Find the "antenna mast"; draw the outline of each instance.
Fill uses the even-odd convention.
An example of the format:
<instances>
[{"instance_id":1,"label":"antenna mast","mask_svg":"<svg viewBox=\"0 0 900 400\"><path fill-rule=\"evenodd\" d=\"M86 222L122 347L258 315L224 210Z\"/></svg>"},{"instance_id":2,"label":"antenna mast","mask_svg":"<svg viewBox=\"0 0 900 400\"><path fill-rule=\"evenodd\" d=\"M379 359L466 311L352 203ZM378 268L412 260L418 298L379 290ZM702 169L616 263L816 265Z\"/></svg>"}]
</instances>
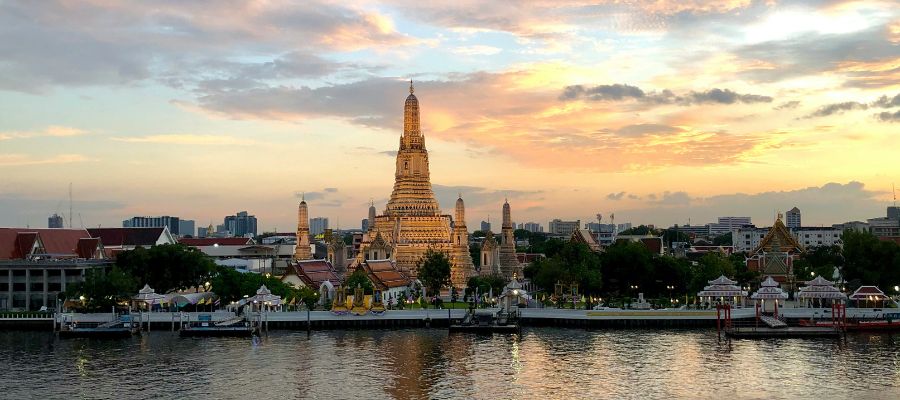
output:
<instances>
[{"instance_id":1,"label":"antenna mast","mask_svg":"<svg viewBox=\"0 0 900 400\"><path fill-rule=\"evenodd\" d=\"M69 193L69 229L73 229L72 222L72 217L73 213L72 208L72 184L70 181L68 195Z\"/></svg>"}]
</instances>

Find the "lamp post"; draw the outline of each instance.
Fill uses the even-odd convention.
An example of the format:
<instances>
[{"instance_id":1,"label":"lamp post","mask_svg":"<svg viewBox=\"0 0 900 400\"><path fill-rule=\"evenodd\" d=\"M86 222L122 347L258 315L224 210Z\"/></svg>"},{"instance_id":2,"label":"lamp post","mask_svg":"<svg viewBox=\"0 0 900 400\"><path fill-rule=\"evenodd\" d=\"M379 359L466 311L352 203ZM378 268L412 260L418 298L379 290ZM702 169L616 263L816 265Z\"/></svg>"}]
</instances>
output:
<instances>
[{"instance_id":1,"label":"lamp post","mask_svg":"<svg viewBox=\"0 0 900 400\"><path fill-rule=\"evenodd\" d=\"M670 296L670 307L672 302L673 303L674 302L672 296L672 292L674 288L674 285L668 285L665 287L669 290Z\"/></svg>"}]
</instances>

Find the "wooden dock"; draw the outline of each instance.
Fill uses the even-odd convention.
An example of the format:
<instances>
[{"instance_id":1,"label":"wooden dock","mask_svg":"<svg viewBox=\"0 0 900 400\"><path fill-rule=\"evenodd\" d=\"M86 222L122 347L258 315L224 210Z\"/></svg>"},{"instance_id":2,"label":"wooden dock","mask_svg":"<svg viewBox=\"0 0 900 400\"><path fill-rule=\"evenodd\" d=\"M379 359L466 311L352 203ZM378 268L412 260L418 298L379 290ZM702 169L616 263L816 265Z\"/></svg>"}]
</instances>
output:
<instances>
[{"instance_id":1,"label":"wooden dock","mask_svg":"<svg viewBox=\"0 0 900 400\"><path fill-rule=\"evenodd\" d=\"M781 327L777 328L763 327L733 327L725 329L725 334L730 337L737 338L751 338L755 339L772 338L806 338L829 337L838 337L842 334L839 329L832 327Z\"/></svg>"}]
</instances>

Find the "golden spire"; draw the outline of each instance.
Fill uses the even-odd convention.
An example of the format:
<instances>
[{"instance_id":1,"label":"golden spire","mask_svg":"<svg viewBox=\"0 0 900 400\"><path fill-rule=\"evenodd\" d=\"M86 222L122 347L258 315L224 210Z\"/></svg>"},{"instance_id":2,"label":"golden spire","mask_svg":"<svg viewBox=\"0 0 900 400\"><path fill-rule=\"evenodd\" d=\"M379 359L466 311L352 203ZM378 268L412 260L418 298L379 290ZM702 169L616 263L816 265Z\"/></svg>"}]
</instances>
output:
<instances>
[{"instance_id":1,"label":"golden spire","mask_svg":"<svg viewBox=\"0 0 900 400\"><path fill-rule=\"evenodd\" d=\"M410 85L409 90L410 94L413 94L414 92L413 82L414 81L410 80Z\"/></svg>"}]
</instances>

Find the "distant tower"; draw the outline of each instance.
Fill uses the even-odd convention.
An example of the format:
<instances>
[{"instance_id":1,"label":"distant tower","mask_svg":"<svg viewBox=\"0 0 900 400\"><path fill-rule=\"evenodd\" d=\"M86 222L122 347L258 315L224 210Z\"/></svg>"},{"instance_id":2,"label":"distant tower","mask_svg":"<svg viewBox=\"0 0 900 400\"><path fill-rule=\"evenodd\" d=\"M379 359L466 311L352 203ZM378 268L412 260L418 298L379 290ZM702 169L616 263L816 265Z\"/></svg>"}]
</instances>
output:
<instances>
[{"instance_id":1,"label":"distant tower","mask_svg":"<svg viewBox=\"0 0 900 400\"><path fill-rule=\"evenodd\" d=\"M797 229L801 227L801 212L797 207L793 207L792 209L787 212L785 216L786 221L786 225L788 229Z\"/></svg>"},{"instance_id":2,"label":"distant tower","mask_svg":"<svg viewBox=\"0 0 900 400\"><path fill-rule=\"evenodd\" d=\"M368 230L370 230L374 228L376 215L376 209L374 205L374 201L370 201L370 206L368 210Z\"/></svg>"},{"instance_id":3,"label":"distant tower","mask_svg":"<svg viewBox=\"0 0 900 400\"><path fill-rule=\"evenodd\" d=\"M64 222L62 217L55 213L53 215L48 218L48 228L63 228Z\"/></svg>"},{"instance_id":4,"label":"distant tower","mask_svg":"<svg viewBox=\"0 0 900 400\"><path fill-rule=\"evenodd\" d=\"M521 266L516 255L514 231L512 224L511 213L511 209L507 199L502 208L502 215L501 240L499 254L500 258L499 261L501 272L505 279L511 279L515 274L522 276Z\"/></svg>"},{"instance_id":5,"label":"distant tower","mask_svg":"<svg viewBox=\"0 0 900 400\"><path fill-rule=\"evenodd\" d=\"M474 269L468 245L468 233L465 218L465 206L460 194L455 207L455 216L453 228L451 259L451 282L454 287L461 288L465 287L470 276L474 275Z\"/></svg>"},{"instance_id":6,"label":"distant tower","mask_svg":"<svg viewBox=\"0 0 900 400\"><path fill-rule=\"evenodd\" d=\"M294 258L298 260L304 260L311 259L312 255L310 250L309 227L309 223L307 203L305 201L305 195L299 204L298 211L297 240L297 244L295 250Z\"/></svg>"}]
</instances>

